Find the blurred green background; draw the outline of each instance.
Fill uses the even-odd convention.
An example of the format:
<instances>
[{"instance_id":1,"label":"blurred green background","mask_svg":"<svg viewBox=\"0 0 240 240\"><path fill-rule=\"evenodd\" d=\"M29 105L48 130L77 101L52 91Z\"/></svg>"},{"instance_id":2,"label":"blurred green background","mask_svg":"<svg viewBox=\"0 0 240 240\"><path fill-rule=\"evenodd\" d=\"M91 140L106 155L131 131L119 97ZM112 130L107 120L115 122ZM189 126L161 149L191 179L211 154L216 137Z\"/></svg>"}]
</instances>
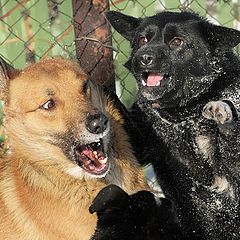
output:
<instances>
[{"instance_id":1,"label":"blurred green background","mask_svg":"<svg viewBox=\"0 0 240 240\"><path fill-rule=\"evenodd\" d=\"M58 55L62 55L65 57L69 57L69 55L74 54L75 50L73 43L74 41L74 34L72 25L72 5L70 0L61 1L61 4L56 4L57 8L56 13L52 13L49 4L50 1L44 0L30 0L20 1L10 0L0 0L0 32L1 30L0 39L0 54L3 56L17 68L22 68L26 66L26 49L29 48L35 55L37 61L46 54L50 56Z\"/></svg>"}]
</instances>

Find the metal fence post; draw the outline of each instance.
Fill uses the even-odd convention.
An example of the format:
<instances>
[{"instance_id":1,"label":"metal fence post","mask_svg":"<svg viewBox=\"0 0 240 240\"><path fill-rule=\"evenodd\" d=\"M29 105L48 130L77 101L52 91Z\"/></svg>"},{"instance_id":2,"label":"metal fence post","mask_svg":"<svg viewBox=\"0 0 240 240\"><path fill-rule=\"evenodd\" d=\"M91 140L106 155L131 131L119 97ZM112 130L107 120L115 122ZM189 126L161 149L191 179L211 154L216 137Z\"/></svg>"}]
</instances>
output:
<instances>
[{"instance_id":1,"label":"metal fence post","mask_svg":"<svg viewBox=\"0 0 240 240\"><path fill-rule=\"evenodd\" d=\"M72 0L73 8L74 27L76 40L76 53L80 64L86 72L90 74L92 78L98 83L109 87L114 89L114 82L113 59L113 55L111 39L111 29L104 16L104 12L109 9L109 0Z\"/></svg>"}]
</instances>

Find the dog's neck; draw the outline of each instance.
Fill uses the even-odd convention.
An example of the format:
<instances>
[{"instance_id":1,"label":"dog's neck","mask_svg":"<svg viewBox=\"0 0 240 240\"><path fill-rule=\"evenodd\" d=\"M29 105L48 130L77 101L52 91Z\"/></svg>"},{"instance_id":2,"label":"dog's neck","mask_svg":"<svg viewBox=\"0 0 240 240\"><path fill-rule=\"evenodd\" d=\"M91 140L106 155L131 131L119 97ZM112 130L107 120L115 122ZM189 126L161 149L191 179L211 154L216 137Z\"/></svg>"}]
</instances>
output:
<instances>
[{"instance_id":1,"label":"dog's neck","mask_svg":"<svg viewBox=\"0 0 240 240\"><path fill-rule=\"evenodd\" d=\"M14 154L1 159L0 169L4 170L0 175L9 176L9 177L0 182L0 187L2 195L0 200L6 201L6 207L10 208L14 216L13 221L18 223L21 226L28 226L35 230L35 221L41 223L42 226L51 226L51 230L49 230L49 237L52 233L61 234L67 238L70 236L65 236L65 229L70 222L70 228L69 232L72 234L71 238L73 239L81 233L82 235L90 237L93 232L96 221L96 216L89 214L88 209L95 196L96 196L99 190L106 185L100 181L86 181L74 179L69 176L62 174L51 168L45 168L43 174L43 166L29 163L29 159L24 159L20 156L16 159ZM75 229L74 221L79 221L79 228ZM36 229L36 233L40 236L41 232ZM30 239L36 239L35 235ZM47 171L48 177L45 174ZM36 200L41 198L41 201ZM16 216L22 216L20 218ZM2 163L4 167L1 166Z\"/></svg>"},{"instance_id":2,"label":"dog's neck","mask_svg":"<svg viewBox=\"0 0 240 240\"><path fill-rule=\"evenodd\" d=\"M22 155L14 151L3 161L8 161L8 171L10 171L10 174L14 174L26 189L29 192L33 192L44 191L45 193L49 193L49 195L54 196L58 199L69 201L73 204L79 204L79 200L84 198L87 200L92 201L97 192L95 189L103 188L106 184L104 180L96 179L89 180L73 178L61 170L58 166L55 167L51 159L45 160L29 159ZM51 194L54 192L56 194Z\"/></svg>"}]
</instances>

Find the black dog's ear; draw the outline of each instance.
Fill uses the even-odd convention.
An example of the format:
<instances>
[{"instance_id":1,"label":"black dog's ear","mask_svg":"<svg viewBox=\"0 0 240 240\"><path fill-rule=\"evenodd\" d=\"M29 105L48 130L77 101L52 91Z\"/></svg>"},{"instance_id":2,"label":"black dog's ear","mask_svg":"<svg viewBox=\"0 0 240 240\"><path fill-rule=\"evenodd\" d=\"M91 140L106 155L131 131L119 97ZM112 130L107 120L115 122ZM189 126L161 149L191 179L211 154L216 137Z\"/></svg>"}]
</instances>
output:
<instances>
[{"instance_id":1,"label":"black dog's ear","mask_svg":"<svg viewBox=\"0 0 240 240\"><path fill-rule=\"evenodd\" d=\"M10 80L17 76L20 71L15 69L3 59L0 56L0 100L6 100L9 81Z\"/></svg>"},{"instance_id":2,"label":"black dog's ear","mask_svg":"<svg viewBox=\"0 0 240 240\"><path fill-rule=\"evenodd\" d=\"M139 25L141 21L141 19L132 17L127 15L125 15L119 12L114 11L110 11L106 13L106 17L113 27L124 37L128 40L131 41L133 38L135 34L136 29Z\"/></svg>"},{"instance_id":3,"label":"black dog's ear","mask_svg":"<svg viewBox=\"0 0 240 240\"><path fill-rule=\"evenodd\" d=\"M240 42L240 31L234 29L221 26L218 26L211 24L208 23L207 26L202 26L205 28L207 40L214 48L233 48L237 46Z\"/></svg>"}]
</instances>

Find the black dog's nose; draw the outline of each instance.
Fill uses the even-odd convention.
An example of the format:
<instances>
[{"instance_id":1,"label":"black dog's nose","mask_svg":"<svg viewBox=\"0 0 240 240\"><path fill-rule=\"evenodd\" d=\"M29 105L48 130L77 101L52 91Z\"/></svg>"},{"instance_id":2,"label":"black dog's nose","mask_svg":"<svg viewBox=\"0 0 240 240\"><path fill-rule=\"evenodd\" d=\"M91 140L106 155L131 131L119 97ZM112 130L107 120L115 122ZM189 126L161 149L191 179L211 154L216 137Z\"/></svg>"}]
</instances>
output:
<instances>
[{"instance_id":1,"label":"black dog's nose","mask_svg":"<svg viewBox=\"0 0 240 240\"><path fill-rule=\"evenodd\" d=\"M143 54L145 55L140 56L140 60L141 64L145 66L145 65L149 65L152 64L153 60L153 56L148 54Z\"/></svg>"},{"instance_id":2,"label":"black dog's nose","mask_svg":"<svg viewBox=\"0 0 240 240\"><path fill-rule=\"evenodd\" d=\"M101 112L95 112L93 113L89 113L87 116L86 123L86 127L90 133L98 134L102 133L106 130L108 123L108 118Z\"/></svg>"}]
</instances>

